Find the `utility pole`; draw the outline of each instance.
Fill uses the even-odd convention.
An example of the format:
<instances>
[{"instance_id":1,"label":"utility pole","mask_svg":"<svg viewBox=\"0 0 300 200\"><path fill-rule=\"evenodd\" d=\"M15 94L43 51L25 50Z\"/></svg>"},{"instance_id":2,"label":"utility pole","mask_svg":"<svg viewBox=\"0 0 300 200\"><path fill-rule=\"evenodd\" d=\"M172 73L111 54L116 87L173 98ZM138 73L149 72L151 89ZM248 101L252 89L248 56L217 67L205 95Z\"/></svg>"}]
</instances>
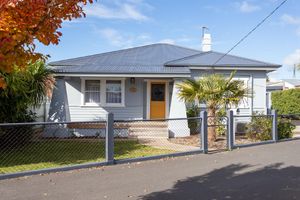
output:
<instances>
[{"instance_id":1,"label":"utility pole","mask_svg":"<svg viewBox=\"0 0 300 200\"><path fill-rule=\"evenodd\" d=\"M293 78L296 78L296 70L297 64L294 64L293 73Z\"/></svg>"}]
</instances>

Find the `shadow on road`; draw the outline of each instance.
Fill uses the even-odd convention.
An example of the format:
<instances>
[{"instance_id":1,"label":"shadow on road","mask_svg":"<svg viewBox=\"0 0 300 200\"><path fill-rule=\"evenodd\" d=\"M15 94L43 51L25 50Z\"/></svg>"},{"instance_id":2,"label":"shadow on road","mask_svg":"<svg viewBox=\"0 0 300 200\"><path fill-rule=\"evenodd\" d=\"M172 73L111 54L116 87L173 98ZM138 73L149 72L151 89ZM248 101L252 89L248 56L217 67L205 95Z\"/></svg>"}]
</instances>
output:
<instances>
[{"instance_id":1,"label":"shadow on road","mask_svg":"<svg viewBox=\"0 0 300 200\"><path fill-rule=\"evenodd\" d=\"M217 169L211 172L201 176L193 177L178 181L173 188L164 191L156 192L143 196L138 197L141 199L148 200L160 199L158 200L171 199L189 200L198 199L217 199L215 200L224 199L300 199L300 167L287 167L283 168L281 163L272 165L258 169L251 169L252 166L246 165L230 165L223 168Z\"/></svg>"}]
</instances>

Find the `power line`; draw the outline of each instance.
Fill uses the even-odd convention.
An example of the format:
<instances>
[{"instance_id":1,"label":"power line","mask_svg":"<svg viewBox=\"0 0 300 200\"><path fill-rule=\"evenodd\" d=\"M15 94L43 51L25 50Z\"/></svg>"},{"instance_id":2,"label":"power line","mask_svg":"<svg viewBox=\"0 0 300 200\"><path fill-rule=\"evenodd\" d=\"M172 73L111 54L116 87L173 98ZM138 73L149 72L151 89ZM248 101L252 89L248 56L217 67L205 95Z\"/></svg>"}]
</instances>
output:
<instances>
[{"instance_id":1,"label":"power line","mask_svg":"<svg viewBox=\"0 0 300 200\"><path fill-rule=\"evenodd\" d=\"M271 12L259 23L249 32L241 39L230 49L214 63L213 66L219 62L221 60L227 55L241 43L257 29L269 18L281 7L289 0L285 0L282 2Z\"/></svg>"}]
</instances>

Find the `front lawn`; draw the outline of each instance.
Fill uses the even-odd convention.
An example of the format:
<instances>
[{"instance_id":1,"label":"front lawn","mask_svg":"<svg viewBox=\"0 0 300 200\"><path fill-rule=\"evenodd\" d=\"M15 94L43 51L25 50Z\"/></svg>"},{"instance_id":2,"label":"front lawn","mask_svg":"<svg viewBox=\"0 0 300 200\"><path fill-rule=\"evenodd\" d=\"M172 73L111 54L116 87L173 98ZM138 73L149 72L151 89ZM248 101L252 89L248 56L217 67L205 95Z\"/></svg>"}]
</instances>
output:
<instances>
[{"instance_id":1,"label":"front lawn","mask_svg":"<svg viewBox=\"0 0 300 200\"><path fill-rule=\"evenodd\" d=\"M33 142L21 149L8 151L0 151L0 174L9 173L32 170L55 167L78 164L84 163L104 161L105 159L105 141L93 140L76 139L74 140L44 140ZM173 153L173 151L159 149L140 144L135 140L115 140L115 159L133 158Z\"/></svg>"}]
</instances>

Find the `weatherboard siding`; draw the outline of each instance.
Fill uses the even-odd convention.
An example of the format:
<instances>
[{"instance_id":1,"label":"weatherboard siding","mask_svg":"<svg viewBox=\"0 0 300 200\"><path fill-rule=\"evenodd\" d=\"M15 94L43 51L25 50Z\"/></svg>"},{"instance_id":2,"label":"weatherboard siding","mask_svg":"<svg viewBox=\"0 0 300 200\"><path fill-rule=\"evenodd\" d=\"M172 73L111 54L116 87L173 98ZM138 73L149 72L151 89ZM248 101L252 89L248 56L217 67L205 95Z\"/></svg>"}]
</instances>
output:
<instances>
[{"instance_id":1,"label":"weatherboard siding","mask_svg":"<svg viewBox=\"0 0 300 200\"><path fill-rule=\"evenodd\" d=\"M102 120L106 119L107 112L111 112L115 114L114 115L115 119L119 120L126 119L141 119L143 118L142 107L124 107L120 108L114 107L109 107L105 108L101 107L87 107L75 106L71 106L69 107L70 111L71 121L83 121L98 120Z\"/></svg>"},{"instance_id":2,"label":"weatherboard siding","mask_svg":"<svg viewBox=\"0 0 300 200\"><path fill-rule=\"evenodd\" d=\"M86 106L82 105L81 94L81 79L77 77L70 77L72 78L58 79L56 87L54 91L52 101L51 100L52 106L50 112L51 116L48 117L48 121L64 121L68 119L72 121L77 121L96 120L105 119L108 112L114 113L115 119L143 119L143 109L144 105L143 94L143 84L144 82L142 78L136 78L134 86L130 83L130 79L125 79L125 106L119 107L112 107L90 106ZM136 87L136 92L131 91L131 87Z\"/></svg>"}]
</instances>

